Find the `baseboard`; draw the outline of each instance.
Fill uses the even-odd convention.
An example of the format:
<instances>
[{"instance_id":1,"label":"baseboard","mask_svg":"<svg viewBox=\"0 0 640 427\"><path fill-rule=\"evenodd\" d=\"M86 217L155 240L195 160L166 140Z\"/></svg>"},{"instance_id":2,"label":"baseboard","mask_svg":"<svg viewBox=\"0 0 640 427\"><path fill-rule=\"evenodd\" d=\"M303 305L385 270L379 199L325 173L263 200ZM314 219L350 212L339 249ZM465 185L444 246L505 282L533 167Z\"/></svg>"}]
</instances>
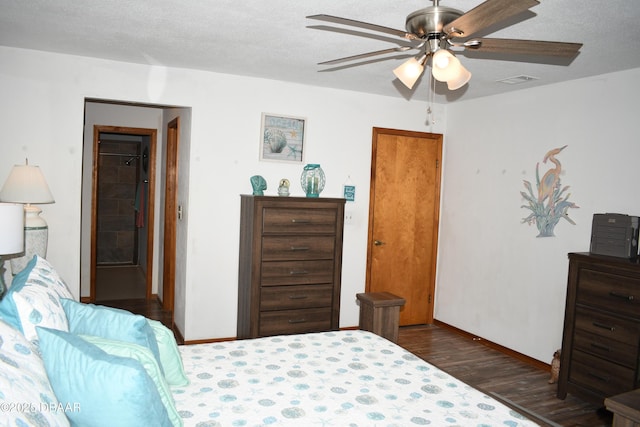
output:
<instances>
[{"instance_id":1,"label":"baseboard","mask_svg":"<svg viewBox=\"0 0 640 427\"><path fill-rule=\"evenodd\" d=\"M550 371L550 364L545 363L536 359L513 350L478 336L470 333L448 324L434 319L434 324L438 326L449 330L476 342L496 350L504 354L524 362L532 366L545 371Z\"/></svg>"},{"instance_id":2,"label":"baseboard","mask_svg":"<svg viewBox=\"0 0 640 427\"><path fill-rule=\"evenodd\" d=\"M183 341L177 343L183 345L200 344L213 343L218 342L233 341L239 339L236 337L229 337L225 338L207 339ZM352 327L343 327L339 330L358 330L359 328L357 325ZM174 332L177 330L174 323Z\"/></svg>"},{"instance_id":3,"label":"baseboard","mask_svg":"<svg viewBox=\"0 0 640 427\"><path fill-rule=\"evenodd\" d=\"M82 296L84 297L80 297L79 301L86 304L93 303L93 302L89 296ZM159 303L161 307L162 305L162 301L159 297L158 294L152 294L151 293L150 298L153 299L155 298Z\"/></svg>"},{"instance_id":4,"label":"baseboard","mask_svg":"<svg viewBox=\"0 0 640 427\"><path fill-rule=\"evenodd\" d=\"M176 341L178 345L182 345L186 344L184 338L181 333L177 327L175 323L172 323L172 330L176 339Z\"/></svg>"}]
</instances>

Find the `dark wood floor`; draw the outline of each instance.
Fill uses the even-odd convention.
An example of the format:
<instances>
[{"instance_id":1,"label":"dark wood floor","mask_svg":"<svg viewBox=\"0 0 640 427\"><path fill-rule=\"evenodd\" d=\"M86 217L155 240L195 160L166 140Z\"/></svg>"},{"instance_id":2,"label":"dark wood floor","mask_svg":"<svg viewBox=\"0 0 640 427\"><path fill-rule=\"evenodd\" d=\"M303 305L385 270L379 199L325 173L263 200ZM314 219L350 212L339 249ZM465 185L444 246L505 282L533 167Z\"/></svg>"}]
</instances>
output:
<instances>
[{"instance_id":1,"label":"dark wood floor","mask_svg":"<svg viewBox=\"0 0 640 427\"><path fill-rule=\"evenodd\" d=\"M524 415L528 412L537 415L536 421L543 425L568 427L572 426L607 427L612 426L612 414L569 394L565 400L561 400L556 397L556 384L549 384L549 372L489 347L480 340L475 340L444 327L437 326L401 327L398 344L414 354L472 386L509 404Z\"/></svg>"},{"instance_id":2,"label":"dark wood floor","mask_svg":"<svg viewBox=\"0 0 640 427\"><path fill-rule=\"evenodd\" d=\"M127 300L123 299L95 302L97 304L124 309L133 313L142 315L148 318L159 321L172 330L173 324L172 312L163 310L159 301L155 299L147 300L143 298L141 299L133 299Z\"/></svg>"},{"instance_id":3,"label":"dark wood floor","mask_svg":"<svg viewBox=\"0 0 640 427\"><path fill-rule=\"evenodd\" d=\"M612 423L612 415L607 411L585 402L571 395L564 400L556 398L556 384L548 384L549 372L520 360L445 327L436 326L401 327L399 335L398 344L416 355L474 387L504 402L525 415L535 415L537 422L544 426L585 427L610 427ZM163 311L156 300L148 301L141 299L100 302L102 304L122 308L162 322L170 328L172 327L172 317L170 312Z\"/></svg>"},{"instance_id":4,"label":"dark wood floor","mask_svg":"<svg viewBox=\"0 0 640 427\"><path fill-rule=\"evenodd\" d=\"M95 297L97 302L127 299L144 299L146 296L146 277L141 267L136 265L101 265L96 267L95 288Z\"/></svg>"}]
</instances>

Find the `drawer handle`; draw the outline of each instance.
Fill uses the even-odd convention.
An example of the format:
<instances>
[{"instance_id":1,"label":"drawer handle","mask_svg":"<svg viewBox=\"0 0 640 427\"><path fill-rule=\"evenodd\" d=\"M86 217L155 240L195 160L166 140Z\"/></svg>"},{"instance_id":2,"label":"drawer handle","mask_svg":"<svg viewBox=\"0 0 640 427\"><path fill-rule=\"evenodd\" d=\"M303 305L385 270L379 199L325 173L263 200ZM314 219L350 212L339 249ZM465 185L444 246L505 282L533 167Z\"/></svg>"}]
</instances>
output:
<instances>
[{"instance_id":1,"label":"drawer handle","mask_svg":"<svg viewBox=\"0 0 640 427\"><path fill-rule=\"evenodd\" d=\"M306 299L309 297L306 295L289 295L288 298L292 300L299 300Z\"/></svg>"},{"instance_id":2,"label":"drawer handle","mask_svg":"<svg viewBox=\"0 0 640 427\"><path fill-rule=\"evenodd\" d=\"M303 224L307 224L311 222L310 220L306 219L292 219L291 221L292 223Z\"/></svg>"},{"instance_id":3,"label":"drawer handle","mask_svg":"<svg viewBox=\"0 0 640 427\"><path fill-rule=\"evenodd\" d=\"M632 301L635 299L633 295L628 295L620 294L612 291L608 293L610 294L609 295L613 297L623 299L628 301Z\"/></svg>"},{"instance_id":4,"label":"drawer handle","mask_svg":"<svg viewBox=\"0 0 640 427\"><path fill-rule=\"evenodd\" d=\"M304 275L308 274L308 271L306 270L293 270L288 274L293 275Z\"/></svg>"},{"instance_id":5,"label":"drawer handle","mask_svg":"<svg viewBox=\"0 0 640 427\"><path fill-rule=\"evenodd\" d=\"M290 324L294 324L305 323L306 321L306 319L304 318L300 319L291 319L287 322Z\"/></svg>"},{"instance_id":6,"label":"drawer handle","mask_svg":"<svg viewBox=\"0 0 640 427\"><path fill-rule=\"evenodd\" d=\"M604 345L599 344L595 343L591 343L591 347L608 352L612 351L610 349L610 348Z\"/></svg>"},{"instance_id":7,"label":"drawer handle","mask_svg":"<svg viewBox=\"0 0 640 427\"><path fill-rule=\"evenodd\" d=\"M614 326L611 326L597 322L593 322L592 325L599 328L606 329L612 332L616 331Z\"/></svg>"},{"instance_id":8,"label":"drawer handle","mask_svg":"<svg viewBox=\"0 0 640 427\"><path fill-rule=\"evenodd\" d=\"M293 251L308 251L309 249L309 247L301 247L291 246L290 250Z\"/></svg>"},{"instance_id":9,"label":"drawer handle","mask_svg":"<svg viewBox=\"0 0 640 427\"><path fill-rule=\"evenodd\" d=\"M610 377L607 376L605 377L595 374L591 372L588 372L588 375L600 381L608 383L610 382Z\"/></svg>"}]
</instances>

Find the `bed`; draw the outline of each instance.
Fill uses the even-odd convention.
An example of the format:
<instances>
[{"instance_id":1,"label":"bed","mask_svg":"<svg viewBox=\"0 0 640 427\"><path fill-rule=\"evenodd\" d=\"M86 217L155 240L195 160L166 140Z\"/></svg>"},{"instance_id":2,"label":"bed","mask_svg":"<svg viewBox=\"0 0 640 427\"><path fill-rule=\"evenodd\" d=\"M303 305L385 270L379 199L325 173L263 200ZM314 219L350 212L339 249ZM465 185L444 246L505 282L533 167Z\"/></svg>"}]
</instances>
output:
<instances>
[{"instance_id":1,"label":"bed","mask_svg":"<svg viewBox=\"0 0 640 427\"><path fill-rule=\"evenodd\" d=\"M121 310L74 301L64 282L44 259L36 258L15 277L10 288L0 301L0 425L39 426L197 427L304 426L489 426L528 427L538 425L493 398L469 386L383 338L368 332L357 330L325 332L178 346L172 332L159 322Z\"/></svg>"},{"instance_id":2,"label":"bed","mask_svg":"<svg viewBox=\"0 0 640 427\"><path fill-rule=\"evenodd\" d=\"M531 426L537 425L506 406L420 359L390 341L366 331L354 330L259 338L248 340L181 346L180 351L190 385L172 389L176 406L186 426L267 426L271 425L320 426Z\"/></svg>"}]
</instances>

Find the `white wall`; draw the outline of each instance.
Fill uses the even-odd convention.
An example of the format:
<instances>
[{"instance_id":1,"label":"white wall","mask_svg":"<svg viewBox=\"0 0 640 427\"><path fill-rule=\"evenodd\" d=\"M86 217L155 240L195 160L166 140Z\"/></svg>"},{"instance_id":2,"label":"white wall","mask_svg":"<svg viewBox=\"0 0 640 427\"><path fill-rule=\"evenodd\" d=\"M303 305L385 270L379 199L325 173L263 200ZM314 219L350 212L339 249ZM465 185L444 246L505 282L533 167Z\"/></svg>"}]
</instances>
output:
<instances>
[{"instance_id":1,"label":"white wall","mask_svg":"<svg viewBox=\"0 0 640 427\"><path fill-rule=\"evenodd\" d=\"M264 175L268 183L267 194L275 195L278 181L287 177L292 183L292 195L303 195L302 190L296 186L303 165L260 162L258 156L261 112L266 112L307 117L308 121L306 162L321 164L327 176L327 184L322 196L339 197L348 175L356 186L356 202L348 206L354 217L354 224L345 228L343 264L341 327L354 326L358 324L358 307L355 302L355 294L364 290L372 126L441 133L445 125L444 106L435 106L437 124L431 128L425 125L426 105L401 99L191 70L146 66L18 49L0 47L0 113L3 120L3 137L1 141L0 178L4 180L13 164L22 163L25 157L42 168L56 200L55 204L43 206L43 214L50 226L48 258L69 284L77 298L80 294L81 186L84 103L86 98L170 105L192 108L188 172L188 209L185 213L187 230L178 237L184 242L184 289L175 292L184 313L181 331L187 340L236 336L239 211L239 194L252 192L249 177L256 174Z\"/></svg>"},{"instance_id":2,"label":"white wall","mask_svg":"<svg viewBox=\"0 0 640 427\"><path fill-rule=\"evenodd\" d=\"M640 216L640 204L637 197L640 144L637 136L640 69L448 105L443 174L442 208L435 318L548 363L555 349L561 346L568 262L567 252L589 251L592 217L593 213L614 212ZM527 203L519 193L525 190L523 180L529 180L535 188L535 166L540 161L540 176L551 166L541 163L548 150L568 145L557 157L562 163L562 186L570 185L570 199L580 207L568 211L576 226L562 219L555 229L555 237L537 238L537 228L520 222L531 212L520 207Z\"/></svg>"}]
</instances>

